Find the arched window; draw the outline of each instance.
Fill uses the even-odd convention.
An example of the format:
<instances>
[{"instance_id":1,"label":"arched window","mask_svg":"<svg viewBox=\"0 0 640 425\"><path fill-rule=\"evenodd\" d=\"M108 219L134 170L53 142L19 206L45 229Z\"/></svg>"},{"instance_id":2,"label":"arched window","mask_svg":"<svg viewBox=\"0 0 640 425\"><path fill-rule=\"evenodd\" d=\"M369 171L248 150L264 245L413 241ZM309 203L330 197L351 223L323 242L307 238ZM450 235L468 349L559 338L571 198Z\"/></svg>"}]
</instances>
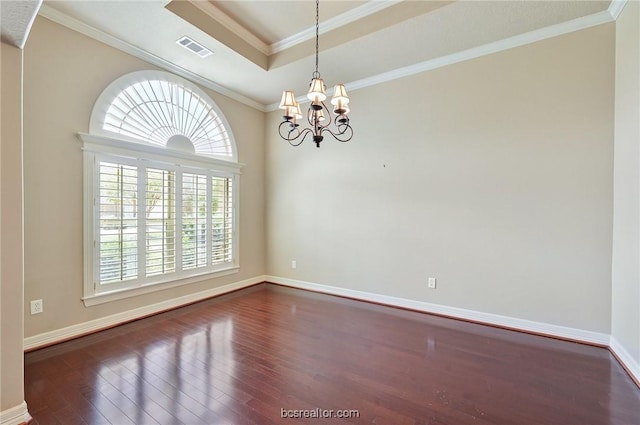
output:
<instances>
[{"instance_id":1,"label":"arched window","mask_svg":"<svg viewBox=\"0 0 640 425\"><path fill-rule=\"evenodd\" d=\"M90 134L98 134L175 149L202 155L207 155L230 161L237 161L235 143L223 115L212 100L197 86L175 75L160 71L139 71L124 76L115 81L105 89L96 102L91 116L90 127Z\"/></svg>"},{"instance_id":2,"label":"arched window","mask_svg":"<svg viewBox=\"0 0 640 425\"><path fill-rule=\"evenodd\" d=\"M83 144L85 167L84 181L85 201L85 305L91 305L236 272L239 268L237 254L237 204L239 169L234 139L224 116L211 99L197 86L177 76L162 71L141 71L125 75L108 86L98 98L92 111L88 134L80 134Z\"/></svg>"}]
</instances>

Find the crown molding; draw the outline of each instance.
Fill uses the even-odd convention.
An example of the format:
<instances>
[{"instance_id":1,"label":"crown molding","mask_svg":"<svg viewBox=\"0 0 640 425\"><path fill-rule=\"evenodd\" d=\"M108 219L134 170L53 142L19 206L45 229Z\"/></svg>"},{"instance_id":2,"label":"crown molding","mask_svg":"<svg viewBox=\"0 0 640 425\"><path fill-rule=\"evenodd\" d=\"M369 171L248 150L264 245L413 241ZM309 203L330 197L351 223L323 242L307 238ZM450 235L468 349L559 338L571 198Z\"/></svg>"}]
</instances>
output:
<instances>
[{"instance_id":1,"label":"crown molding","mask_svg":"<svg viewBox=\"0 0 640 425\"><path fill-rule=\"evenodd\" d=\"M270 55L272 51L271 47L256 36L232 18L210 2L195 1L191 1L191 4L222 25L238 37L265 55Z\"/></svg>"},{"instance_id":2,"label":"crown molding","mask_svg":"<svg viewBox=\"0 0 640 425\"><path fill-rule=\"evenodd\" d=\"M525 33L462 51L393 70L344 84L347 91L353 91L421 73L453 64L518 47L562 35L614 21L609 9L601 12ZM269 113L278 109L278 103L267 105L266 109Z\"/></svg>"},{"instance_id":3,"label":"crown molding","mask_svg":"<svg viewBox=\"0 0 640 425\"><path fill-rule=\"evenodd\" d=\"M188 70L133 45L107 33L82 22L59 11L53 8L46 3L43 3L38 14L50 20L82 34L108 45L161 68L174 73L221 94L260 111L267 112L264 105Z\"/></svg>"},{"instance_id":4,"label":"crown molding","mask_svg":"<svg viewBox=\"0 0 640 425\"><path fill-rule=\"evenodd\" d=\"M608 11L603 11L598 13L579 18L504 39L423 62L355 81L345 85L348 89L355 90L423 72L460 62L507 50L525 45L599 25L613 21L612 17Z\"/></svg>"},{"instance_id":5,"label":"crown molding","mask_svg":"<svg viewBox=\"0 0 640 425\"><path fill-rule=\"evenodd\" d=\"M300 32L270 45L264 42L253 33L220 9L210 2L205 2L189 0L192 5L222 25L238 37L249 44L262 53L266 55L271 55L288 49L296 45L315 37L315 26L310 27ZM319 33L322 34L336 29L349 24L401 2L402 0L386 0L376 1L370 0L364 4L339 15L322 22Z\"/></svg>"},{"instance_id":6,"label":"crown molding","mask_svg":"<svg viewBox=\"0 0 640 425\"><path fill-rule=\"evenodd\" d=\"M624 8L627 2L627 0L612 0L608 8L608 11L613 19L617 20L620 14Z\"/></svg>"},{"instance_id":7,"label":"crown molding","mask_svg":"<svg viewBox=\"0 0 640 425\"><path fill-rule=\"evenodd\" d=\"M323 34L349 24L394 5L404 0L382 0L380 1L369 1L362 5L322 22L322 25L319 30L319 34ZM270 47L270 54L278 53L315 37L315 26L314 26L274 43Z\"/></svg>"},{"instance_id":8,"label":"crown molding","mask_svg":"<svg viewBox=\"0 0 640 425\"><path fill-rule=\"evenodd\" d=\"M575 19L462 51L382 73L344 84L347 90L352 91L410 76L468 60L514 48L599 25L615 21L622 11L628 0L613 0L607 10ZM279 103L265 105L161 58L56 10L43 3L39 11L39 15L159 67L177 74L194 82L262 112L272 112L278 110ZM395 4L402 0L385 0L378 2L368 2L364 5L329 20L323 32L329 31ZM301 96L298 101L303 103L307 97ZM309 31L308 30L297 34L300 35Z\"/></svg>"}]
</instances>

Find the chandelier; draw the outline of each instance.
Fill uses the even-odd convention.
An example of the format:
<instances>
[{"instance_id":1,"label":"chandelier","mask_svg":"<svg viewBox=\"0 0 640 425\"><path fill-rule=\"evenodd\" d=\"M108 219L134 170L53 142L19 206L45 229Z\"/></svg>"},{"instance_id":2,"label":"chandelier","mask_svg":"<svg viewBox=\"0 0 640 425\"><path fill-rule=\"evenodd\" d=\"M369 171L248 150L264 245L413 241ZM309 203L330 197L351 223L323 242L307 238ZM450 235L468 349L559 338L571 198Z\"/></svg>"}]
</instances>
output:
<instances>
[{"instance_id":1,"label":"chandelier","mask_svg":"<svg viewBox=\"0 0 640 425\"><path fill-rule=\"evenodd\" d=\"M307 121L310 127L301 128L299 122L303 117L300 108L293 91L288 90L283 92L279 108L284 110L283 120L278 127L280 137L287 141L293 146L299 146L310 133L313 137L313 141L319 149L325 132L330 134L337 140L341 142L348 142L353 137L353 131L347 115L350 111L348 105L350 100L343 84L337 84L334 88L331 103L336 118L331 119L331 112L324 102L327 98L325 84L318 70L319 36L319 0L316 0L316 33L315 56L315 69L313 73L307 97L311 102L307 112Z\"/></svg>"}]
</instances>

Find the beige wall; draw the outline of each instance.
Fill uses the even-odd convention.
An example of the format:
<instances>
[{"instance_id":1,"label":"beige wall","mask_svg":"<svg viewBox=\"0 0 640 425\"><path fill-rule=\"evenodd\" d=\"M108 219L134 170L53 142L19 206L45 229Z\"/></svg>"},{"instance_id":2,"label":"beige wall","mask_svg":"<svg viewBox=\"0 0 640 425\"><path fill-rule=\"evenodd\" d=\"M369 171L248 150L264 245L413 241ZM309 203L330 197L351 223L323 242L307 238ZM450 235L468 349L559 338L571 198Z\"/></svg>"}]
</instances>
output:
<instances>
[{"instance_id":1,"label":"beige wall","mask_svg":"<svg viewBox=\"0 0 640 425\"><path fill-rule=\"evenodd\" d=\"M611 23L352 92L352 123L355 129L354 139L346 145L327 139L319 150L311 143L294 149L277 137L278 112L270 113L267 120L267 270L270 275L524 319L608 334L611 320L611 274L614 45L615 25ZM438 278L437 290L426 289L429 275ZM292 259L298 260L296 270L289 268Z\"/></svg>"},{"instance_id":2,"label":"beige wall","mask_svg":"<svg viewBox=\"0 0 640 425\"><path fill-rule=\"evenodd\" d=\"M266 274L479 311L604 333L611 332L611 279L614 71L615 24L607 24L351 93L355 139L346 145L327 140L319 150L309 145L295 149L276 137L279 113L265 114L205 89L225 114L237 139L240 162L246 163L241 180L241 272L236 275L88 308L82 302L82 157L76 133L87 131L91 107L105 86L125 73L154 66L40 17L36 20L25 54L25 300L44 299L44 314L25 317L25 336L31 336L229 283ZM426 290L426 277L438 277L438 290ZM289 268L294 258L299 268Z\"/></svg>"},{"instance_id":3,"label":"beige wall","mask_svg":"<svg viewBox=\"0 0 640 425\"><path fill-rule=\"evenodd\" d=\"M1 184L0 199L0 259L0 339L1 343L0 358L0 412L19 406L24 401L23 364L23 270L22 207L22 50L2 42L0 49L1 59L0 76L0 129L0 180Z\"/></svg>"},{"instance_id":4,"label":"beige wall","mask_svg":"<svg viewBox=\"0 0 640 425\"><path fill-rule=\"evenodd\" d=\"M636 363L636 368L640 368L640 120L640 4L636 1L628 1L616 24L615 138L614 177L614 211L612 293L612 335L622 346Z\"/></svg>"},{"instance_id":5,"label":"beige wall","mask_svg":"<svg viewBox=\"0 0 640 425\"><path fill-rule=\"evenodd\" d=\"M82 205L82 154L76 132L88 132L89 119L95 100L107 85L120 76L136 70L155 69L152 65L38 16L25 49L24 136L25 211L25 300L44 299L44 314L25 317L25 336L31 336L212 288L262 275L265 271L264 250L264 195L263 190L264 168L264 114L210 90L204 89L225 114L237 141L240 162L247 164L242 170L240 204L240 272L233 275L87 308L81 300L83 284Z\"/></svg>"},{"instance_id":6,"label":"beige wall","mask_svg":"<svg viewBox=\"0 0 640 425\"><path fill-rule=\"evenodd\" d=\"M629 2L616 25L604 25L351 93L355 139L346 145L327 140L319 150L310 145L294 149L275 136L280 113L264 114L205 88L225 114L238 142L239 160L246 164L241 181L241 273L232 276L89 308L82 304L82 157L76 132L86 131L93 102L108 83L130 71L155 68L147 63L39 17L25 50L24 212L25 216L25 296L23 305L22 288L20 161L20 50L2 44L1 245L1 291L0 412L23 401L22 308L32 299L44 299L44 314L24 317L26 337L263 274L274 275L611 334L640 363L640 222L640 170L638 2ZM438 277L438 290L426 290L426 276ZM299 262L296 271L289 268L292 258ZM615 158L613 149L615 92ZM267 205L265 222L265 165Z\"/></svg>"}]
</instances>

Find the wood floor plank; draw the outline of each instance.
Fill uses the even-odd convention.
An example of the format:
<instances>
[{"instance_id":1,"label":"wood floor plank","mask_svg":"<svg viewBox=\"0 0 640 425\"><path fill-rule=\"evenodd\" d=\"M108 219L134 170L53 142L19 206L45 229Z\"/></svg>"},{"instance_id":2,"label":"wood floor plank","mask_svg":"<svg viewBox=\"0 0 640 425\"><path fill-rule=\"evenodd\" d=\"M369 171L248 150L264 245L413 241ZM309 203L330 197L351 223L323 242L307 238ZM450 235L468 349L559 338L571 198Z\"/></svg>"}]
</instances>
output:
<instances>
[{"instance_id":1,"label":"wood floor plank","mask_svg":"<svg viewBox=\"0 0 640 425\"><path fill-rule=\"evenodd\" d=\"M25 354L25 396L35 425L148 425L186 424L190 425L357 424L424 425L640 425L640 390L606 349L318 294L265 284ZM354 410L350 417L307 418L294 416L343 411Z\"/></svg>"}]
</instances>

